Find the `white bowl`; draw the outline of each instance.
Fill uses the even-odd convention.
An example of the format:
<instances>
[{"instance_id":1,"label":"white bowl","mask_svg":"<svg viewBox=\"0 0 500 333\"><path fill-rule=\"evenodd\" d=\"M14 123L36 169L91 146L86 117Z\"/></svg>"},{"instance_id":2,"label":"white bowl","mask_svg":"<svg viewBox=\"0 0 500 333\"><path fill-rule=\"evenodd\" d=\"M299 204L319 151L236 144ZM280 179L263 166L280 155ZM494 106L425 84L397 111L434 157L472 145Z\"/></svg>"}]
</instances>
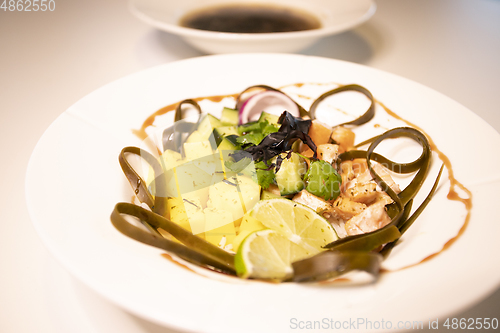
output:
<instances>
[{"instance_id":1,"label":"white bowl","mask_svg":"<svg viewBox=\"0 0 500 333\"><path fill-rule=\"evenodd\" d=\"M143 21L157 28L182 37L187 42L203 52L211 54L223 53L262 52L295 52L305 48L325 36L339 33L350 29L368 20L375 13L376 5L372 0L244 0L244 4L270 4L286 6L309 12L314 15L320 20L322 27L318 29L294 32L268 33L228 33L208 31L182 27L178 24L182 17L193 10L212 6L242 2L237 0L186 0L180 1L158 0L130 0L130 7L133 14Z\"/></svg>"}]
</instances>

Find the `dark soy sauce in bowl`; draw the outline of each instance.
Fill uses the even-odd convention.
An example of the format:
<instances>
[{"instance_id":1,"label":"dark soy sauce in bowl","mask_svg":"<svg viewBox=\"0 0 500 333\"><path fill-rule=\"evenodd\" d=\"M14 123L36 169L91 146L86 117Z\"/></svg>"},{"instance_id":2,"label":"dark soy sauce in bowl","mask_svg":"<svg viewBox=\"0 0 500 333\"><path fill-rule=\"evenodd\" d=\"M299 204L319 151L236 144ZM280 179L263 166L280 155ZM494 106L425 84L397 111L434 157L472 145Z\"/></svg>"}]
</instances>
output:
<instances>
[{"instance_id":1,"label":"dark soy sauce in bowl","mask_svg":"<svg viewBox=\"0 0 500 333\"><path fill-rule=\"evenodd\" d=\"M290 32L317 29L321 28L321 23L319 19L308 12L288 7L260 4L232 4L222 6L210 7L193 11L181 18L180 22L180 26L194 29L230 33L265 33Z\"/></svg>"}]
</instances>

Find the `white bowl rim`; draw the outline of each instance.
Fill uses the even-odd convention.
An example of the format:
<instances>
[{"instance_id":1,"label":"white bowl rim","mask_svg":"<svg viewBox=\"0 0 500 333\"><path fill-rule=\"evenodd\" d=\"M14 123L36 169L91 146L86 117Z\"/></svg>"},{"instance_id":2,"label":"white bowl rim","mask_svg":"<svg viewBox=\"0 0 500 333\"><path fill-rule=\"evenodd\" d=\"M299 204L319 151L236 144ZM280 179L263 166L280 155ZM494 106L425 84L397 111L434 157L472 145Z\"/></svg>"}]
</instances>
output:
<instances>
[{"instance_id":1,"label":"white bowl rim","mask_svg":"<svg viewBox=\"0 0 500 333\"><path fill-rule=\"evenodd\" d=\"M363 15L352 21L339 25L328 25L321 28L301 31L269 33L237 33L217 32L183 27L176 24L171 24L155 19L144 13L135 6L133 1L129 1L129 9L135 16L144 22L149 24L159 29L184 37L189 37L202 38L216 40L248 40L252 41L267 40L286 40L300 38L316 38L346 31L365 22L373 16L377 7L374 1L372 0L368 9Z\"/></svg>"}]
</instances>

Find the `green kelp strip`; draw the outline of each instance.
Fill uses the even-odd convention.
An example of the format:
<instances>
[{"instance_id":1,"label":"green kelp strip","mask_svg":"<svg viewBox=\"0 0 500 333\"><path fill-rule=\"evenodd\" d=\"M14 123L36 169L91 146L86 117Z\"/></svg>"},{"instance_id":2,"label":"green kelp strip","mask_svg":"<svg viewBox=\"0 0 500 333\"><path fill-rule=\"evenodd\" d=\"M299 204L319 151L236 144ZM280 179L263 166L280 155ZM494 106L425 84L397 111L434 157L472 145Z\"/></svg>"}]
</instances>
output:
<instances>
[{"instance_id":1,"label":"green kelp strip","mask_svg":"<svg viewBox=\"0 0 500 333\"><path fill-rule=\"evenodd\" d=\"M161 194L165 193L165 176L160 164L153 155L139 148L133 147L125 147L119 156L119 161L123 171L141 202L146 204L151 210L129 203L118 203L112 213L111 220L114 226L122 233L138 241L169 251L190 262L206 267L213 267L227 273L234 274L234 256L226 251L193 234L175 223L165 218L165 214L167 197ZM151 194L142 177L135 171L126 158L126 154L134 154L145 160L153 170L155 174L154 183L156 190L156 197ZM129 215L139 220L150 232L144 230L129 223L123 215ZM157 231L161 228L183 244L165 238Z\"/></svg>"},{"instance_id":2,"label":"green kelp strip","mask_svg":"<svg viewBox=\"0 0 500 333\"><path fill-rule=\"evenodd\" d=\"M372 275L375 280L378 275L380 270L380 266L383 259L380 254L373 252L349 251L339 252L329 251L325 251L311 258L299 261L292 264L294 275L291 280L295 282L300 282L321 281L339 277L351 271L364 271Z\"/></svg>"},{"instance_id":3,"label":"green kelp strip","mask_svg":"<svg viewBox=\"0 0 500 333\"><path fill-rule=\"evenodd\" d=\"M182 145L187 137L187 135L193 132L197 128L199 120L201 120L202 110L198 103L192 99L187 99L180 102L177 106L175 110L174 120L174 124L163 131L162 136L162 145L163 151L168 149L176 151L182 150ZM194 123L184 121L180 121L185 118L183 112L183 105L186 104L191 105L198 113L198 122Z\"/></svg>"},{"instance_id":4,"label":"green kelp strip","mask_svg":"<svg viewBox=\"0 0 500 333\"><path fill-rule=\"evenodd\" d=\"M161 216L134 204L126 203L118 203L115 207L111 215L111 221L116 228L125 235L138 241L170 252L189 262L208 268L214 268L233 275L235 274L234 265L234 255L233 255L195 235L171 221ZM126 220L125 215L131 216L137 218L140 222L145 223L157 229L161 228L170 234L181 243L165 238L161 235L151 233L133 225Z\"/></svg>"},{"instance_id":5,"label":"green kelp strip","mask_svg":"<svg viewBox=\"0 0 500 333\"><path fill-rule=\"evenodd\" d=\"M305 259L293 264L295 274L292 280L300 282L324 280L326 278L333 278L352 270L358 270L365 271L377 277L380 271L381 259L387 255L401 236L411 225L424 209L430 201L437 188L443 168L442 167L428 196L410 217L410 213L413 200L425 180L431 161L432 152L429 143L424 134L413 128L405 127L390 130L372 140L370 147L365 152L357 150L344 153L338 158L343 161L365 157L371 173L377 183L391 198L394 202L386 206L387 211L392 221L382 228L368 233L346 237L335 241L325 246L328 250L310 258ZM401 164L392 161L374 152L375 148L384 140L399 137L409 137L421 145L423 150L421 155L414 162ZM418 171L410 183L398 196L373 169L371 160L388 163L385 165L395 172L402 173Z\"/></svg>"},{"instance_id":6,"label":"green kelp strip","mask_svg":"<svg viewBox=\"0 0 500 333\"><path fill-rule=\"evenodd\" d=\"M362 86L354 84L349 84L336 88L324 93L317 98L312 104L309 110L308 114L311 119L316 119L316 110L319 105L328 97L335 94L342 92L351 91L356 91L361 93L365 95L371 102L369 107L366 112L359 117L351 121L347 122L338 125L336 126L351 125L361 125L366 123L374 117L375 113L375 101L370 91Z\"/></svg>"},{"instance_id":7,"label":"green kelp strip","mask_svg":"<svg viewBox=\"0 0 500 333\"><path fill-rule=\"evenodd\" d=\"M193 99L187 99L182 101L177 105L175 112L174 121L175 122L182 120L184 117L182 110L183 105L188 104L194 107L197 111L200 116L202 114L202 110L198 103Z\"/></svg>"}]
</instances>

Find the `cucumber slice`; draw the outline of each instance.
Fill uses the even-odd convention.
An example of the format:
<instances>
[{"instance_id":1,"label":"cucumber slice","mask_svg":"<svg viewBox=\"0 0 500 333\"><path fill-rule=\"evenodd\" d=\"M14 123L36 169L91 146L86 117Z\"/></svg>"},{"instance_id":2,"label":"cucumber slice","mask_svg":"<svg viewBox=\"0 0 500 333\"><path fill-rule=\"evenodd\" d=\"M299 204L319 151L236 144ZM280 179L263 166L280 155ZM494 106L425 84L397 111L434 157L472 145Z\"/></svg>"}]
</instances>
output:
<instances>
[{"instance_id":1,"label":"cucumber slice","mask_svg":"<svg viewBox=\"0 0 500 333\"><path fill-rule=\"evenodd\" d=\"M286 158L287 154L286 153L280 154L283 159L279 170L276 174L276 182L280 191L281 195L284 196L296 193L302 190L306 186L302 178L307 170L307 164L304 159L297 154L292 152L289 159ZM276 159L272 162L276 163Z\"/></svg>"},{"instance_id":2,"label":"cucumber slice","mask_svg":"<svg viewBox=\"0 0 500 333\"><path fill-rule=\"evenodd\" d=\"M238 136L233 134L226 136L225 139L228 139L230 143L231 143L236 146L238 146L238 139L237 141Z\"/></svg>"},{"instance_id":3,"label":"cucumber slice","mask_svg":"<svg viewBox=\"0 0 500 333\"><path fill-rule=\"evenodd\" d=\"M261 122L267 120L269 123L274 124L278 124L278 122L279 116L265 112L263 111L260 116L258 120L258 122Z\"/></svg>"},{"instance_id":4,"label":"cucumber slice","mask_svg":"<svg viewBox=\"0 0 500 333\"><path fill-rule=\"evenodd\" d=\"M197 130L200 134L201 136L204 140L209 139L209 138L212 133L214 128L217 128L223 126L222 122L217 118L214 116L210 114L206 114L201 120L198 125Z\"/></svg>"},{"instance_id":5,"label":"cucumber slice","mask_svg":"<svg viewBox=\"0 0 500 333\"><path fill-rule=\"evenodd\" d=\"M226 137L230 135L238 135L238 133L237 126L222 126L214 129L213 132L216 144L219 145L224 137Z\"/></svg>"},{"instance_id":6,"label":"cucumber slice","mask_svg":"<svg viewBox=\"0 0 500 333\"><path fill-rule=\"evenodd\" d=\"M280 198L282 197L278 195L269 191L265 190L263 190L261 194L261 200L265 200L272 199Z\"/></svg>"},{"instance_id":7,"label":"cucumber slice","mask_svg":"<svg viewBox=\"0 0 500 333\"><path fill-rule=\"evenodd\" d=\"M220 122L221 120L222 125L233 126L238 125L239 121L239 115L238 110L225 107L224 107L222 111L221 118Z\"/></svg>"},{"instance_id":8,"label":"cucumber slice","mask_svg":"<svg viewBox=\"0 0 500 333\"><path fill-rule=\"evenodd\" d=\"M220 150L224 151L225 150L230 150L232 151L237 150L238 147L237 146L234 141L230 140L229 138L233 136L227 136L229 137L224 137L221 141L218 146L218 148L219 152Z\"/></svg>"},{"instance_id":9,"label":"cucumber slice","mask_svg":"<svg viewBox=\"0 0 500 333\"><path fill-rule=\"evenodd\" d=\"M207 140L207 138L197 130L196 130L192 132L186 140L185 142L187 143L200 142Z\"/></svg>"}]
</instances>

